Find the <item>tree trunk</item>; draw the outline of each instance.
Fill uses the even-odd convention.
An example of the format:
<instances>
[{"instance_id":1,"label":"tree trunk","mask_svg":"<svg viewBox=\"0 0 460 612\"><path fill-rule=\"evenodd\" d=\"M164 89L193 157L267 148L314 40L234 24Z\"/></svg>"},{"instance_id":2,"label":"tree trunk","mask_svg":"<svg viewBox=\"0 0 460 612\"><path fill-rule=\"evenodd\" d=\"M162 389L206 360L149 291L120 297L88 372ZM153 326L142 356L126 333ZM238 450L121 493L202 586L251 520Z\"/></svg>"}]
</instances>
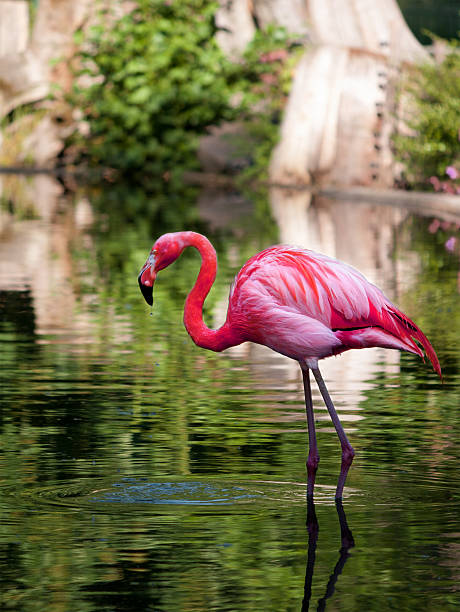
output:
<instances>
[{"instance_id":1,"label":"tree trunk","mask_svg":"<svg viewBox=\"0 0 460 612\"><path fill-rule=\"evenodd\" d=\"M307 2L304 0L253 0L254 12L257 22L260 27L264 28L271 24L276 24L285 28L291 33L295 35L305 35L309 33L310 29L307 8Z\"/></svg>"},{"instance_id":2,"label":"tree trunk","mask_svg":"<svg viewBox=\"0 0 460 612\"><path fill-rule=\"evenodd\" d=\"M216 24L218 31L216 36L218 44L227 56L231 59L236 60L240 57L255 34L256 28L253 17L252 4L249 0L221 0L221 5L216 14Z\"/></svg>"},{"instance_id":3,"label":"tree trunk","mask_svg":"<svg viewBox=\"0 0 460 612\"><path fill-rule=\"evenodd\" d=\"M91 4L90 0L40 0L32 33L29 38L29 4L27 0L0 0L0 118L19 105L42 99L48 94L51 82L58 83L65 91L70 85L72 78L65 61L71 56L74 50L73 33L82 24Z\"/></svg>"},{"instance_id":4,"label":"tree trunk","mask_svg":"<svg viewBox=\"0 0 460 612\"><path fill-rule=\"evenodd\" d=\"M28 50L29 28L29 5L27 0L0 0L0 118L19 105L45 96L48 88L40 61Z\"/></svg>"},{"instance_id":5,"label":"tree trunk","mask_svg":"<svg viewBox=\"0 0 460 612\"><path fill-rule=\"evenodd\" d=\"M398 78L402 63L427 60L428 56L409 30L395 0L351 0L344 2L337 0L306 0L306 5L313 46L306 50L297 67L292 88L281 129L281 139L273 154L270 167L271 180L276 184L307 185L314 181L335 184L389 186L393 184L392 157L390 146L391 113L394 103L393 81Z\"/></svg>"}]
</instances>

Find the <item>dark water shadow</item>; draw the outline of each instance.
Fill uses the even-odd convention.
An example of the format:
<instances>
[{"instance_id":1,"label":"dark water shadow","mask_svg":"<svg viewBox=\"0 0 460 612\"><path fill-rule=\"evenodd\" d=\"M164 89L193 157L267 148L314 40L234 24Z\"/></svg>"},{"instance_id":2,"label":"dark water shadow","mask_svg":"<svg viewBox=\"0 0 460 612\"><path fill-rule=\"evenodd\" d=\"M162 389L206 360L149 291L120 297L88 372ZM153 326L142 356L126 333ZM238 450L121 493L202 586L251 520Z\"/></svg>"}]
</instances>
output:
<instances>
[{"instance_id":1,"label":"dark water shadow","mask_svg":"<svg viewBox=\"0 0 460 612\"><path fill-rule=\"evenodd\" d=\"M333 595L337 581L350 555L350 549L355 546L354 539L351 530L348 525L344 508L340 500L336 500L336 508L340 526L341 546L339 550L339 557L329 578L325 591L324 596L318 599L317 610L322 611L326 609L327 600ZM315 510L315 505L312 497L307 497L307 519L306 523L308 534L308 550L306 572L305 576L304 597L302 603L301 612L307 612L310 608L312 586L318 537L319 533L319 526Z\"/></svg>"}]
</instances>

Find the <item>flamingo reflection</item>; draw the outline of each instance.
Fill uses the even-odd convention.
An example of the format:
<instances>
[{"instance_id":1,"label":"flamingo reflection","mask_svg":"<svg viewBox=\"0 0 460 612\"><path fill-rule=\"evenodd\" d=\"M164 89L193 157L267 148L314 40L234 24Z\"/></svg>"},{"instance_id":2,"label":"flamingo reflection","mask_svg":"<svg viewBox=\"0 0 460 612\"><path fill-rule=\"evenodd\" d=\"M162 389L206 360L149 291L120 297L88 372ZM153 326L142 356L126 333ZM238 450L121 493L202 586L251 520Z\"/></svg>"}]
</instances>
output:
<instances>
[{"instance_id":1,"label":"flamingo reflection","mask_svg":"<svg viewBox=\"0 0 460 612\"><path fill-rule=\"evenodd\" d=\"M329 578L324 595L318 601L317 610L322 611L326 609L326 601L333 595L338 578L342 572L346 562L350 555L350 549L354 547L354 539L347 522L346 515L341 500L336 500L335 503L340 525L341 539L341 546L339 552L339 557ZM304 594L301 611L306 612L309 610L312 590L312 585L319 529L313 497L307 496L307 530L309 536L307 562L305 579Z\"/></svg>"}]
</instances>

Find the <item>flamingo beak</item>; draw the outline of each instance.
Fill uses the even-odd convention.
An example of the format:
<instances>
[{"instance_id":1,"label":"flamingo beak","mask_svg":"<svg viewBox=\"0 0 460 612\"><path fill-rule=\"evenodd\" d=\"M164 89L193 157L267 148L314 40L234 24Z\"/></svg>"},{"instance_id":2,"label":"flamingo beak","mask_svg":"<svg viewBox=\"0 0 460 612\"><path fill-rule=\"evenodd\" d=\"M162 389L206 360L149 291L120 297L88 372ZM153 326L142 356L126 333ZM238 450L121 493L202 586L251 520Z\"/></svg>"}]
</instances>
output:
<instances>
[{"instance_id":1,"label":"flamingo beak","mask_svg":"<svg viewBox=\"0 0 460 612\"><path fill-rule=\"evenodd\" d=\"M145 264L141 270L138 277L138 281L140 289L148 305L152 306L153 302L153 285L155 281L156 277L155 266L155 261L153 253L151 253L148 258Z\"/></svg>"}]
</instances>

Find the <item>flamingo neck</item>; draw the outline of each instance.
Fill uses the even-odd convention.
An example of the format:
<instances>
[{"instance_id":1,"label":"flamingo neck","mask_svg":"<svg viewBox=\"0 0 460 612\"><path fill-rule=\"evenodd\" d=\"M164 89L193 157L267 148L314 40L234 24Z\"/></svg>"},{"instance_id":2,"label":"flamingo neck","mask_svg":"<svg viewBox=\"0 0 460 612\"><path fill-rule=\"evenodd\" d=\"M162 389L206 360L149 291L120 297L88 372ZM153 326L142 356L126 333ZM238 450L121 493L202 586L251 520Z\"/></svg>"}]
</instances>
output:
<instances>
[{"instance_id":1,"label":"flamingo neck","mask_svg":"<svg viewBox=\"0 0 460 612\"><path fill-rule=\"evenodd\" d=\"M217 266L217 258L215 250L210 242L203 235L193 232L181 232L184 248L188 246L196 247L202 258L200 270L194 286L186 299L184 311L184 325L195 344L203 348L215 351L220 351L240 343L227 320L223 326L216 330L208 328L203 320L203 304L216 278Z\"/></svg>"}]
</instances>

